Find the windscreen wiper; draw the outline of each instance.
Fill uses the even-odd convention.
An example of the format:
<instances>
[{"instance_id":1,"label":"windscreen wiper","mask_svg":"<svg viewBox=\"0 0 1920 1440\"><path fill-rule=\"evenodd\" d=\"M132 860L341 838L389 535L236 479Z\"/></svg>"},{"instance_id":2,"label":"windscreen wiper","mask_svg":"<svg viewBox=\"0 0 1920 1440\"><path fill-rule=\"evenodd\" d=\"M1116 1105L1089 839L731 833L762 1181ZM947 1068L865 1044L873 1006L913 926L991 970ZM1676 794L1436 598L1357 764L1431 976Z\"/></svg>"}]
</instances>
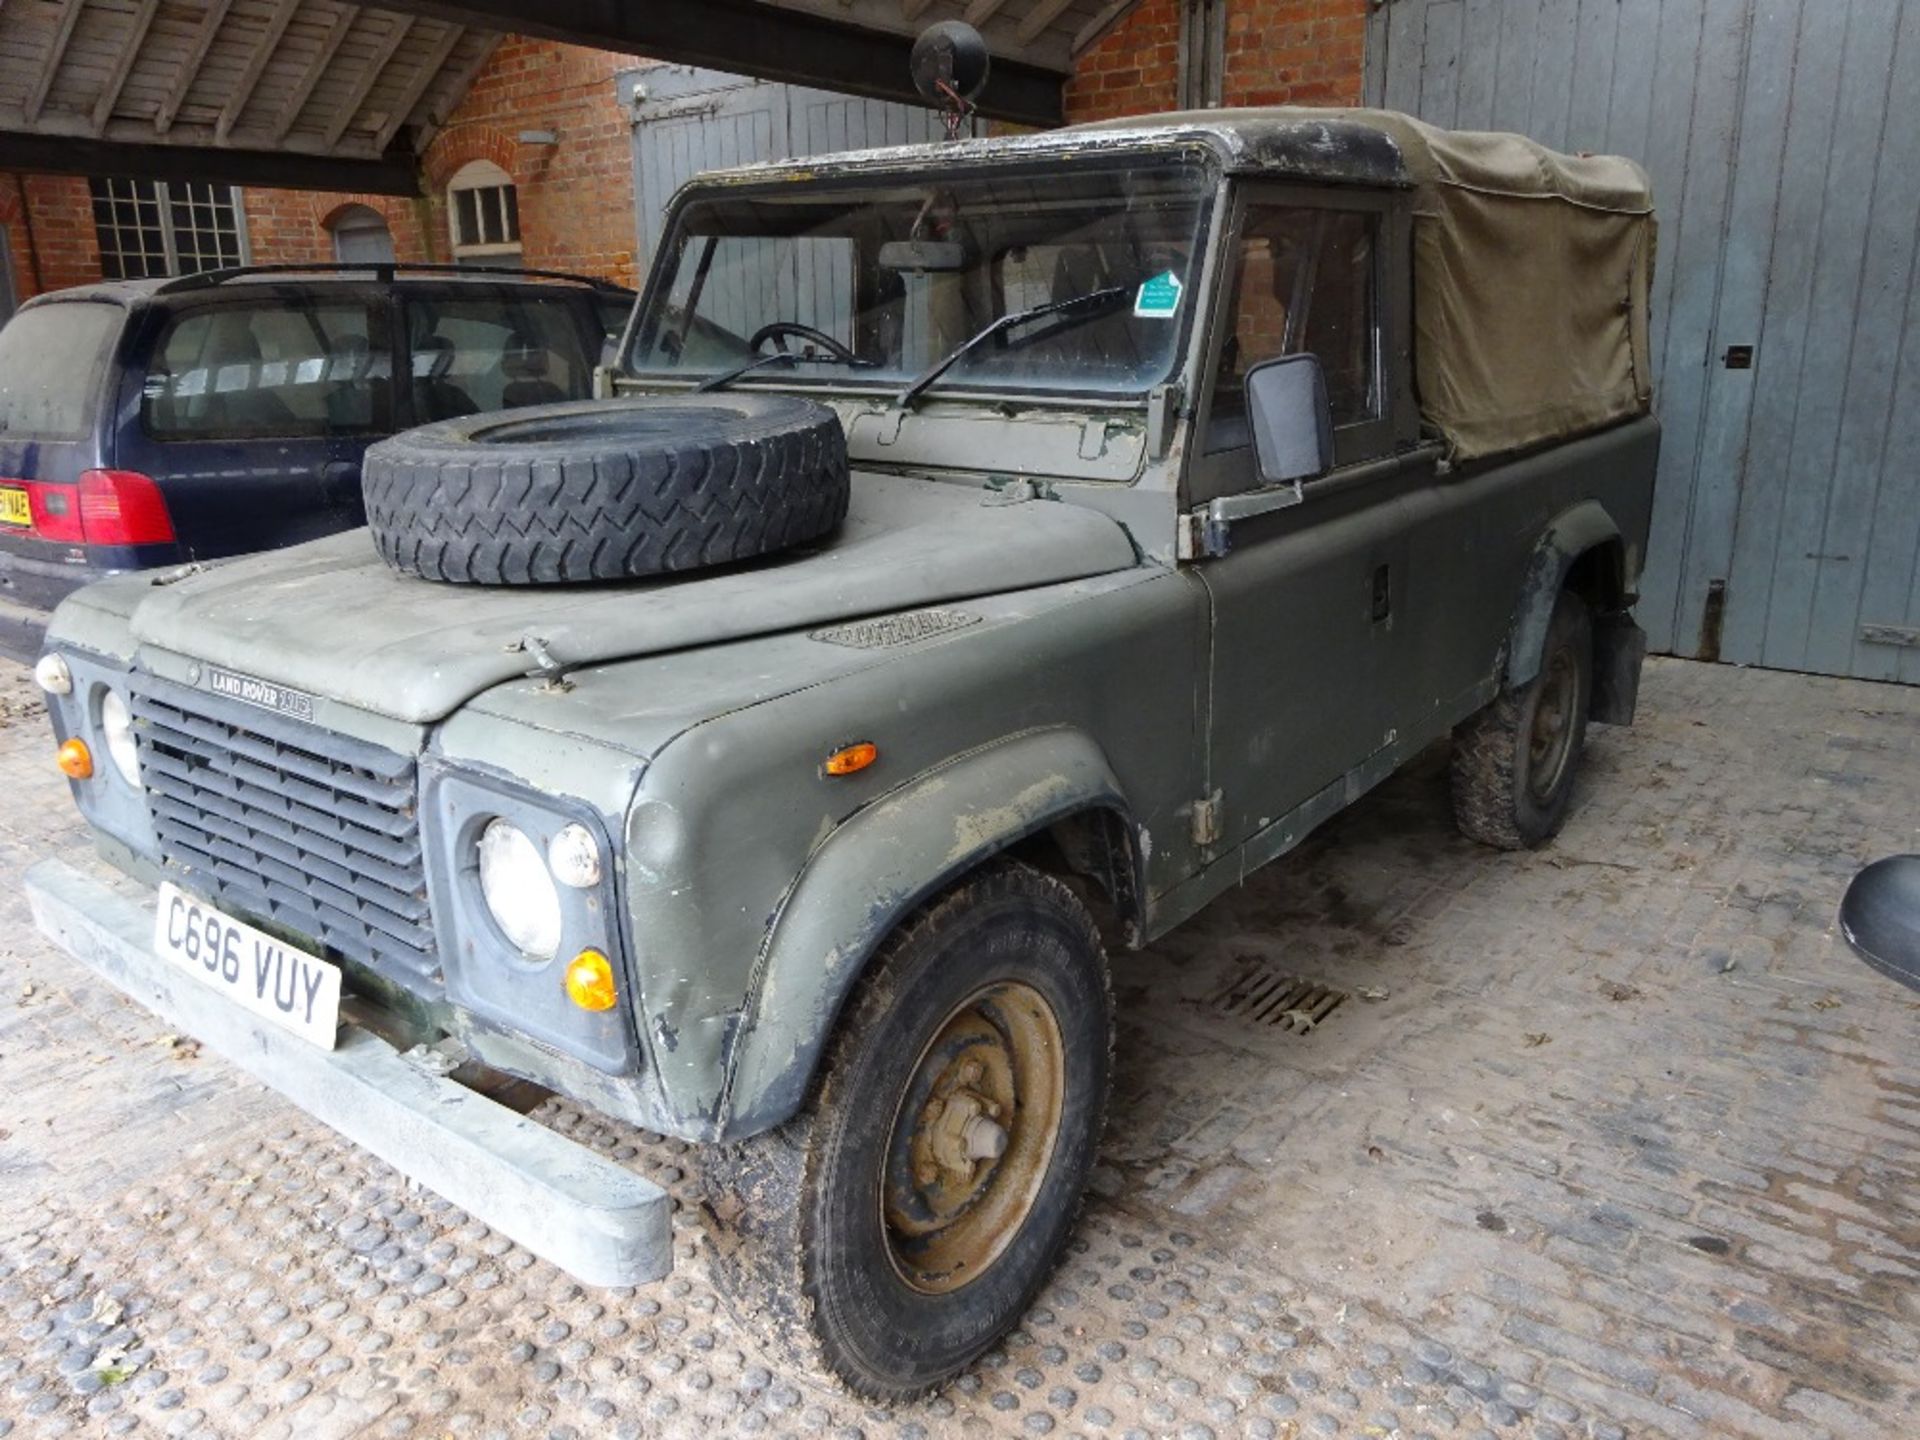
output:
<instances>
[{"instance_id":1,"label":"windscreen wiper","mask_svg":"<svg viewBox=\"0 0 1920 1440\"><path fill-rule=\"evenodd\" d=\"M777 363L834 363L856 368L874 368L874 362L858 359L848 360L829 350L823 350L816 353L798 354L785 351L777 351L756 358L702 382L694 388L694 393L704 393L726 388L745 375Z\"/></svg>"},{"instance_id":2,"label":"windscreen wiper","mask_svg":"<svg viewBox=\"0 0 1920 1440\"><path fill-rule=\"evenodd\" d=\"M942 375L961 360L977 346L995 336L1025 323L1052 315L1070 315L1076 318L1096 318L1116 302L1134 293L1135 286L1130 285L1108 287L1081 295L1036 306L1000 317L944 356L924 371L899 393L894 404L900 408L907 408Z\"/></svg>"},{"instance_id":3,"label":"windscreen wiper","mask_svg":"<svg viewBox=\"0 0 1920 1440\"><path fill-rule=\"evenodd\" d=\"M743 376L776 363L793 364L799 357L787 351L776 351L769 354L757 357L728 371L712 377L694 387L694 393L704 393L724 389Z\"/></svg>"}]
</instances>

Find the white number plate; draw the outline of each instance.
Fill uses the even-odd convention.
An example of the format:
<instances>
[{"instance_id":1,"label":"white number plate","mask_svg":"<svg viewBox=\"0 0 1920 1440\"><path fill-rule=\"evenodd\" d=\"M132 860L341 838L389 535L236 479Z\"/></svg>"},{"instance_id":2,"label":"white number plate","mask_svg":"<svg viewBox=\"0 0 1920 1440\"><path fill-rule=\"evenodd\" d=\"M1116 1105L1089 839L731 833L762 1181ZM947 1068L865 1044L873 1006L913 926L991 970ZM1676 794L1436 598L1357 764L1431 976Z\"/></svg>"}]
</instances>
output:
<instances>
[{"instance_id":1,"label":"white number plate","mask_svg":"<svg viewBox=\"0 0 1920 1440\"><path fill-rule=\"evenodd\" d=\"M162 958L197 977L244 1008L321 1047L334 1049L341 992L341 971L337 966L289 945L210 906L167 882L160 886L154 938L154 951Z\"/></svg>"}]
</instances>

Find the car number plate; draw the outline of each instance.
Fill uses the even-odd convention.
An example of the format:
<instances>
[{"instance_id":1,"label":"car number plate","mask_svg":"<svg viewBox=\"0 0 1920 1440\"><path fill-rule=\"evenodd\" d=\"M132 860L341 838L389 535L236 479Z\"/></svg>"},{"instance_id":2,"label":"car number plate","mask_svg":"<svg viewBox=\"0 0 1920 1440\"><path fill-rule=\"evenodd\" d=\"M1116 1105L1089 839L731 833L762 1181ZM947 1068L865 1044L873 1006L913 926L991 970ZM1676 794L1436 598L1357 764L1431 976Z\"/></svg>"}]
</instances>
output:
<instances>
[{"instance_id":1,"label":"car number plate","mask_svg":"<svg viewBox=\"0 0 1920 1440\"><path fill-rule=\"evenodd\" d=\"M29 529L32 524L31 506L28 491L17 487L0 487L0 523Z\"/></svg>"},{"instance_id":2,"label":"car number plate","mask_svg":"<svg viewBox=\"0 0 1920 1440\"><path fill-rule=\"evenodd\" d=\"M244 1008L321 1047L334 1049L341 993L340 968L235 919L167 882L160 886L153 944L156 955L193 975Z\"/></svg>"}]
</instances>

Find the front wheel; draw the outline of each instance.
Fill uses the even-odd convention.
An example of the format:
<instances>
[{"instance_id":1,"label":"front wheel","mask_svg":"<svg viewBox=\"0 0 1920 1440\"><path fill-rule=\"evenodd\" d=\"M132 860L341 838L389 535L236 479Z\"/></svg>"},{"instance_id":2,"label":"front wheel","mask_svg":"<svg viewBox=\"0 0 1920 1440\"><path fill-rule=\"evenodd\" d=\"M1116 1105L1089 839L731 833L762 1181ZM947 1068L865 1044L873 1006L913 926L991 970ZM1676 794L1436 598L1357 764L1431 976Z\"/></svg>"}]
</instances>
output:
<instances>
[{"instance_id":1,"label":"front wheel","mask_svg":"<svg viewBox=\"0 0 1920 1440\"><path fill-rule=\"evenodd\" d=\"M1066 885L1024 865L1001 861L957 886L905 924L881 949L837 1026L807 1107L781 1129L720 1153L709 1168L710 1206L728 1231L717 1247L716 1278L736 1310L772 1319L777 1337L797 1359L824 1368L860 1395L886 1400L910 1399L955 1374L992 1346L1026 1311L1054 1265L1071 1228L1103 1128L1111 1070L1112 1012L1105 958L1093 920Z\"/></svg>"},{"instance_id":2,"label":"front wheel","mask_svg":"<svg viewBox=\"0 0 1920 1440\"><path fill-rule=\"evenodd\" d=\"M1538 673L1529 684L1505 692L1455 729L1450 782L1457 824L1467 837L1501 849L1516 850L1537 845L1556 834L1564 821L1584 741L1592 694L1592 625L1588 608L1578 595L1563 590L1550 619Z\"/></svg>"}]
</instances>

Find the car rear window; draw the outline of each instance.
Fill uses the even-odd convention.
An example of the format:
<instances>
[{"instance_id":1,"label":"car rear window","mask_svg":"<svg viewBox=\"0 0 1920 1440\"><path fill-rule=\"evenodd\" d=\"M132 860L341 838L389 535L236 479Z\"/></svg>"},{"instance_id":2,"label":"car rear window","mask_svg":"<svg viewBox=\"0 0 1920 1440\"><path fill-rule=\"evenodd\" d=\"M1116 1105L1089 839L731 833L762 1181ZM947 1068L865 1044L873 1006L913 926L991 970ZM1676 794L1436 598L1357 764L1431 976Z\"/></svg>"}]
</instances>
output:
<instances>
[{"instance_id":1,"label":"car rear window","mask_svg":"<svg viewBox=\"0 0 1920 1440\"><path fill-rule=\"evenodd\" d=\"M392 366L388 346L367 304L349 300L320 300L279 297L267 302L228 304L183 312L170 321L156 348L143 391L143 420L149 435L164 440L305 437L381 433L391 429Z\"/></svg>"},{"instance_id":2,"label":"car rear window","mask_svg":"<svg viewBox=\"0 0 1920 1440\"><path fill-rule=\"evenodd\" d=\"M441 420L475 413L591 397L592 369L599 360L604 337L591 332L575 298L562 294L548 296L413 296L406 299L414 408L420 420Z\"/></svg>"},{"instance_id":3,"label":"car rear window","mask_svg":"<svg viewBox=\"0 0 1920 1440\"><path fill-rule=\"evenodd\" d=\"M53 439L77 439L90 433L101 377L125 312L115 304L70 302L35 306L22 310L0 329L0 432Z\"/></svg>"}]
</instances>

